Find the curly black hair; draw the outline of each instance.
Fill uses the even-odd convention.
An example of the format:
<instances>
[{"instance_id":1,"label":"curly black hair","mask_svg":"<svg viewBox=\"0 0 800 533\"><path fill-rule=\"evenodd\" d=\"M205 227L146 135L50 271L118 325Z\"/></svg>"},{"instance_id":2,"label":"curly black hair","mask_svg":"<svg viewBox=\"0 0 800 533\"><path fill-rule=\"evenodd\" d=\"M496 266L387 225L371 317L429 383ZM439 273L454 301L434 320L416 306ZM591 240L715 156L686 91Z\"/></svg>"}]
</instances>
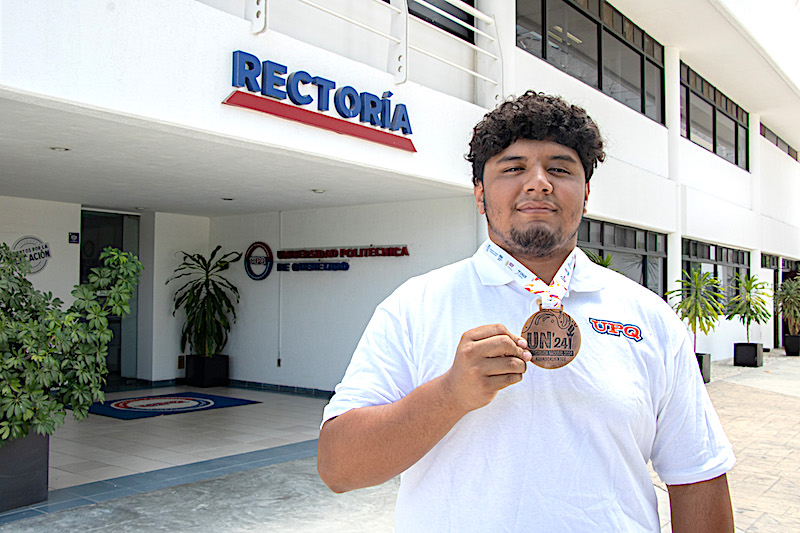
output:
<instances>
[{"instance_id":1,"label":"curly black hair","mask_svg":"<svg viewBox=\"0 0 800 533\"><path fill-rule=\"evenodd\" d=\"M605 159L604 143L596 123L591 119L583 108L569 104L560 97L529 90L518 98L506 101L490 112L474 127L467 160L472 163L473 173L473 184L477 186L482 181L484 168L486 162L519 139L544 140L552 141L575 150L580 158L588 183L597 164Z\"/></svg>"}]
</instances>

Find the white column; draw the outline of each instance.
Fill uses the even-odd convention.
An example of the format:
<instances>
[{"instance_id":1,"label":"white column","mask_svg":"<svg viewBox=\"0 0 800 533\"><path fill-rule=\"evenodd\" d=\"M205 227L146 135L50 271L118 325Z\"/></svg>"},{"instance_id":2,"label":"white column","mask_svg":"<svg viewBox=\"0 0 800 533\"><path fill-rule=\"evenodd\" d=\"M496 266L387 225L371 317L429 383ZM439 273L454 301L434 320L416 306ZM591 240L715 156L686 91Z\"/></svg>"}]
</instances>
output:
<instances>
[{"instance_id":1,"label":"white column","mask_svg":"<svg viewBox=\"0 0 800 533\"><path fill-rule=\"evenodd\" d=\"M675 183L676 193L674 210L675 214L674 230L668 234L667 239L668 256L667 261L667 290L679 288L678 281L682 276L682 238L685 226L684 215L685 192L683 182L679 170L679 158L678 151L681 140L680 125L680 57L679 50L674 47L665 47L665 85L664 89L665 109L665 121L668 131L668 178Z\"/></svg>"}]
</instances>

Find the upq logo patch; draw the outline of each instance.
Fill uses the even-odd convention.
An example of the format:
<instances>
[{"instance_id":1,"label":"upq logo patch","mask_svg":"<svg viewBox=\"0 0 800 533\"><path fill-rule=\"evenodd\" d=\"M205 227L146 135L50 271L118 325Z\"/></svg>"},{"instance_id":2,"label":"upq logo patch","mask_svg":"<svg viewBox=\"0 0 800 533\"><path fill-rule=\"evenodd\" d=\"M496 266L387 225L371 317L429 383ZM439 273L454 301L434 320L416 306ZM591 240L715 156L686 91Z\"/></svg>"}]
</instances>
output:
<instances>
[{"instance_id":1,"label":"upq logo patch","mask_svg":"<svg viewBox=\"0 0 800 533\"><path fill-rule=\"evenodd\" d=\"M597 333L618 336L622 335L637 342L641 341L643 339L641 330L638 326L630 324L624 324L607 320L599 319L589 318L592 327Z\"/></svg>"}]
</instances>

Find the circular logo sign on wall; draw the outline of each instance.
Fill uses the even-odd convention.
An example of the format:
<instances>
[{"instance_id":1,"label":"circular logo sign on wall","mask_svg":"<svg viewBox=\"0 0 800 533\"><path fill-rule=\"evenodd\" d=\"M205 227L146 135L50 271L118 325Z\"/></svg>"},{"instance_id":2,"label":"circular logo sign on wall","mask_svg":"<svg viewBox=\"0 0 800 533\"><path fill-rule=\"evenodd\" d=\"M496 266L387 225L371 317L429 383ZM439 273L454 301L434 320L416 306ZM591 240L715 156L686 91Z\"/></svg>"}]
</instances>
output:
<instances>
[{"instance_id":1,"label":"circular logo sign on wall","mask_svg":"<svg viewBox=\"0 0 800 533\"><path fill-rule=\"evenodd\" d=\"M34 236L24 236L17 240L12 246L12 250L23 252L31 264L31 274L36 274L44 269L51 255L49 244Z\"/></svg>"},{"instance_id":2,"label":"circular logo sign on wall","mask_svg":"<svg viewBox=\"0 0 800 533\"><path fill-rule=\"evenodd\" d=\"M263 242L258 241L251 244L247 250L244 257L244 267L249 277L255 280L263 280L270 274L273 264L273 256L270 247Z\"/></svg>"}]
</instances>

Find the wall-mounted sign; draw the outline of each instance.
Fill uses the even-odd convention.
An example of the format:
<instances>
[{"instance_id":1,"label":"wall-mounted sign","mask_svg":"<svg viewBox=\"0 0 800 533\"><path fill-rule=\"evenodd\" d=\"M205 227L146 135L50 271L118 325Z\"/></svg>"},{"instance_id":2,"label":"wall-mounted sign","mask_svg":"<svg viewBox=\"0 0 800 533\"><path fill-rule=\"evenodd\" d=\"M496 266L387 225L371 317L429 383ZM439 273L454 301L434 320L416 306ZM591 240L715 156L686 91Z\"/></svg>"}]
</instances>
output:
<instances>
[{"instance_id":1,"label":"wall-mounted sign","mask_svg":"<svg viewBox=\"0 0 800 533\"><path fill-rule=\"evenodd\" d=\"M24 236L17 240L12 246L12 250L23 252L31 264L31 274L36 274L44 269L51 255L49 244L34 236Z\"/></svg>"},{"instance_id":2,"label":"wall-mounted sign","mask_svg":"<svg viewBox=\"0 0 800 533\"><path fill-rule=\"evenodd\" d=\"M280 260L303 259L318 259L318 261L284 262L277 264L277 270L282 272L295 271L347 271L351 267L347 261L322 261L324 259L372 257L401 257L410 255L407 245L383 245L375 246L371 245L363 247L349 247L279 250L276 257Z\"/></svg>"},{"instance_id":3,"label":"wall-mounted sign","mask_svg":"<svg viewBox=\"0 0 800 533\"><path fill-rule=\"evenodd\" d=\"M277 259L292 259L354 257L401 257L410 255L407 245L381 245L377 246L372 245L364 247L345 247L331 248L311 249L279 250L277 253Z\"/></svg>"},{"instance_id":4,"label":"wall-mounted sign","mask_svg":"<svg viewBox=\"0 0 800 533\"><path fill-rule=\"evenodd\" d=\"M79 244L80 242L80 234L76 232L69 232L68 235L68 242L71 244Z\"/></svg>"},{"instance_id":5,"label":"wall-mounted sign","mask_svg":"<svg viewBox=\"0 0 800 533\"><path fill-rule=\"evenodd\" d=\"M244 267L247 274L251 279L258 280L263 280L270 274L273 264L273 257L272 252L269 246L263 242L258 241L251 244L245 253L244 258Z\"/></svg>"},{"instance_id":6,"label":"wall-mounted sign","mask_svg":"<svg viewBox=\"0 0 800 533\"><path fill-rule=\"evenodd\" d=\"M289 73L287 66L271 61L261 61L256 55L237 50L233 54L233 74L232 85L237 88L245 87L248 92L236 90L224 100L224 104L246 108L336 132L345 134L412 152L417 152L410 138L390 133L398 131L407 136L412 133L408 111L404 104L391 104L391 91L384 91L380 97L368 92L360 92L350 85L338 86L335 81L300 70ZM317 112L298 106L306 106L316 101ZM324 114L330 110L331 102L339 117ZM348 120L357 117L361 124ZM294 105L283 103L288 98ZM261 93L262 97L251 93Z\"/></svg>"}]
</instances>

